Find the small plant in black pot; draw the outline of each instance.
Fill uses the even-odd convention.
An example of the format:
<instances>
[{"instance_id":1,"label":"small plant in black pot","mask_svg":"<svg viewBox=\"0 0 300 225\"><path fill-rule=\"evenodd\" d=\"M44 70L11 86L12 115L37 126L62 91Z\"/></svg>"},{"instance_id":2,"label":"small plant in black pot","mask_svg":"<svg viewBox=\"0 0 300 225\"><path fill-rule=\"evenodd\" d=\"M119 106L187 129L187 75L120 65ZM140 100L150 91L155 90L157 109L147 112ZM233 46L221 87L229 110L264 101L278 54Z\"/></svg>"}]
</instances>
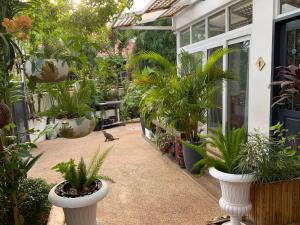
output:
<instances>
[{"instance_id":1,"label":"small plant in black pot","mask_svg":"<svg viewBox=\"0 0 300 225\"><path fill-rule=\"evenodd\" d=\"M99 172L104 161L112 147L110 147L101 154L100 153L99 148L95 153L89 165L87 166L82 157L78 165L73 159L72 159L67 162L60 163L53 167L54 170L61 173L65 179L65 181L55 186L50 192L48 197L50 202L55 205L64 209L66 225L82 224L91 225L97 225L96 216L97 203L105 197L108 192L108 188L107 183L103 180L114 182L110 177L99 175Z\"/></svg>"}]
</instances>

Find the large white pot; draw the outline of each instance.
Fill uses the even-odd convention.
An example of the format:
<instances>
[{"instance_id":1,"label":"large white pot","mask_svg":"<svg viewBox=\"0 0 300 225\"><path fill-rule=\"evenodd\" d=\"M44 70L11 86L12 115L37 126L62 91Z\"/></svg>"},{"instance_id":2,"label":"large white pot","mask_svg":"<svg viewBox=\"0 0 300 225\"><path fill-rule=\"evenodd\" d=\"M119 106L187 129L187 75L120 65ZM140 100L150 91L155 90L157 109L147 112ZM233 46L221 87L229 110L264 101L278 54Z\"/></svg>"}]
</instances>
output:
<instances>
[{"instance_id":1,"label":"large white pot","mask_svg":"<svg viewBox=\"0 0 300 225\"><path fill-rule=\"evenodd\" d=\"M59 184L52 188L48 195L48 199L50 203L56 206L63 208L65 216L66 225L98 225L97 220L96 213L97 207L97 203L101 200L107 195L108 191L108 187L105 181L101 180L102 184L102 188L93 194L74 198L62 197L56 194L55 191L56 188Z\"/></svg>"},{"instance_id":2,"label":"large white pot","mask_svg":"<svg viewBox=\"0 0 300 225\"><path fill-rule=\"evenodd\" d=\"M40 132L44 130L46 128L47 124L47 118L45 117L40 118L32 119L28 120L28 127L29 129L33 129L37 131L31 134L30 135L30 139L31 141L35 141L37 143L41 142L46 140L46 135L42 135L42 136L38 138Z\"/></svg>"},{"instance_id":3,"label":"large white pot","mask_svg":"<svg viewBox=\"0 0 300 225\"><path fill-rule=\"evenodd\" d=\"M226 225L241 225L242 217L250 212L252 205L250 201L250 188L251 184L254 180L253 175L248 174L242 175L230 174L222 172L212 167L209 169L209 173L220 181L221 190L222 192L222 196L219 201L219 204L222 210L229 214L231 219Z\"/></svg>"},{"instance_id":4,"label":"large white pot","mask_svg":"<svg viewBox=\"0 0 300 225\"><path fill-rule=\"evenodd\" d=\"M94 117L93 117L89 119L85 117L81 117L83 118L67 119L57 119L56 122L58 124L56 129L59 136L66 138L78 138L83 137L89 134L94 130L96 125L96 121Z\"/></svg>"},{"instance_id":5,"label":"large white pot","mask_svg":"<svg viewBox=\"0 0 300 225\"><path fill-rule=\"evenodd\" d=\"M48 83L59 82L65 80L68 76L69 71L69 67L67 63L65 61L53 59L41 59L33 62L29 61L26 61L25 66L25 74L30 77L30 76L34 76L38 82L44 83Z\"/></svg>"}]
</instances>

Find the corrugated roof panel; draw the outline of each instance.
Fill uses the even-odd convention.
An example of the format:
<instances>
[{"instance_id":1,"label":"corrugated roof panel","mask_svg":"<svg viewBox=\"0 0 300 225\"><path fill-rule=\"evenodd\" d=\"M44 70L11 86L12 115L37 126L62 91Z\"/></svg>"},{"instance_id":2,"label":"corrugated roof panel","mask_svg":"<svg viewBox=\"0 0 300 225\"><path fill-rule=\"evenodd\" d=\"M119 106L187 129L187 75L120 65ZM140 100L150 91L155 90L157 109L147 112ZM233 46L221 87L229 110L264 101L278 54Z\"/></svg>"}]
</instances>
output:
<instances>
[{"instance_id":1,"label":"corrugated roof panel","mask_svg":"<svg viewBox=\"0 0 300 225\"><path fill-rule=\"evenodd\" d=\"M163 9L168 9L166 8L172 7L170 6L178 0L156 0L147 10L147 12Z\"/></svg>"}]
</instances>

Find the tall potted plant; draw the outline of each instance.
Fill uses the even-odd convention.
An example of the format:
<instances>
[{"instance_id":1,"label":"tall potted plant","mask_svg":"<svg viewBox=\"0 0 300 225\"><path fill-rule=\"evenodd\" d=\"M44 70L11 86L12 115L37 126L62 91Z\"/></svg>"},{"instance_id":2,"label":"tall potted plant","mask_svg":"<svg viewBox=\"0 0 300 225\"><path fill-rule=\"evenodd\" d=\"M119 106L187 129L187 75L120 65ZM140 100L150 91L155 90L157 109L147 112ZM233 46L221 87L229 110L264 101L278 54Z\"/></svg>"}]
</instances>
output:
<instances>
[{"instance_id":1,"label":"tall potted plant","mask_svg":"<svg viewBox=\"0 0 300 225\"><path fill-rule=\"evenodd\" d=\"M90 89L87 83L83 82L77 83L78 84L77 88L74 82L66 81L66 82L55 85L53 89L48 90L50 95L53 99L52 105L50 109L43 112L39 115L49 116L48 117L56 119L57 126L57 130L58 134L62 137L69 138L78 138L83 137L89 134L95 129L96 123L93 111L89 104L90 98Z\"/></svg>"},{"instance_id":2,"label":"tall potted plant","mask_svg":"<svg viewBox=\"0 0 300 225\"><path fill-rule=\"evenodd\" d=\"M278 120L283 123L285 127L288 131L288 135L298 135L300 131L299 125L300 123L300 68L291 64L290 66L286 67L281 66L281 67L276 68L275 73L276 74L275 81L271 82L274 87L275 93L277 92L277 95L273 98L273 102L272 107L276 107L277 115ZM298 141L297 141L299 146L299 139ZM300 151L298 148L298 154Z\"/></svg>"},{"instance_id":3,"label":"tall potted plant","mask_svg":"<svg viewBox=\"0 0 300 225\"><path fill-rule=\"evenodd\" d=\"M69 161L60 163L53 167L53 169L63 174L65 181L52 188L48 196L50 203L63 208L64 210L66 225L75 225L79 224L92 225L97 225L96 215L97 203L105 197L108 192L108 188L107 183L103 180L113 181L111 178L98 174L104 161L111 149L111 147L100 154L99 148L95 153L88 167L87 167L82 157L79 164L76 164L72 159Z\"/></svg>"},{"instance_id":4,"label":"tall potted plant","mask_svg":"<svg viewBox=\"0 0 300 225\"><path fill-rule=\"evenodd\" d=\"M200 140L198 134L201 129L201 124L205 124L207 120L207 109L215 106L213 103L213 97L222 79L227 78L233 78L230 73L217 66L218 60L230 51L227 49L222 49L215 52L209 57L205 67L192 55L185 52L181 53L181 64L179 68L160 55L155 53L145 53L133 56L127 65L134 68L141 73L135 78L136 85L145 87L146 91L143 95L140 105L142 114L147 116L148 120L158 119L162 123L174 128L184 134L184 140L193 143L199 143ZM191 171L194 164L201 158L186 145L184 145L184 161L187 169ZM147 62L152 68L152 73L145 74L140 68ZM178 70L181 74L176 74Z\"/></svg>"},{"instance_id":5,"label":"tall potted plant","mask_svg":"<svg viewBox=\"0 0 300 225\"><path fill-rule=\"evenodd\" d=\"M254 179L254 175L242 172L238 168L240 164L243 144L247 143L247 133L245 128L230 129L227 125L224 135L220 125L217 130L211 129L211 134L202 137L206 139L200 146L189 144L187 145L202 156L203 158L193 166L196 167L201 168L201 173L208 169L210 174L214 177L219 180L222 192L222 196L219 201L220 208L230 215L230 224L235 225L240 225L243 216L250 212L252 205L250 201L250 186ZM207 153L207 146L209 145L218 149L221 155L222 159L215 158Z\"/></svg>"}]
</instances>

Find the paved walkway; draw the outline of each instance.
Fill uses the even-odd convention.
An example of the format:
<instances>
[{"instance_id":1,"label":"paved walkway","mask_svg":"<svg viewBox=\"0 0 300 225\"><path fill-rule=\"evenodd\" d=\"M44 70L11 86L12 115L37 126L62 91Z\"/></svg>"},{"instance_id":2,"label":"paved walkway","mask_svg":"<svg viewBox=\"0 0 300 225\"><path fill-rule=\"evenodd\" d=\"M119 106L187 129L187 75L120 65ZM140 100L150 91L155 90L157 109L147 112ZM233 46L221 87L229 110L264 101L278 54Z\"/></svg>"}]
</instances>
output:
<instances>
[{"instance_id":1,"label":"paved walkway","mask_svg":"<svg viewBox=\"0 0 300 225\"><path fill-rule=\"evenodd\" d=\"M32 169L28 176L44 178L51 182L55 183L63 180L59 174L51 170L52 166L62 161L66 161L71 158L79 160L82 155L85 160L90 160L99 143L102 149L114 144L114 148L104 163L102 173L112 177L117 183L108 185L110 190L108 195L103 201L98 204L98 216L101 221L101 225L200 225L205 224L205 221L221 215L217 202L208 192L186 174L174 163L157 151L141 137L141 130L139 124L132 124L122 127L112 128L108 132L121 139L108 143L104 142L104 135L100 132L95 132L86 137L78 139L58 139L40 143L38 149L34 153L44 152L44 154Z\"/></svg>"}]
</instances>

